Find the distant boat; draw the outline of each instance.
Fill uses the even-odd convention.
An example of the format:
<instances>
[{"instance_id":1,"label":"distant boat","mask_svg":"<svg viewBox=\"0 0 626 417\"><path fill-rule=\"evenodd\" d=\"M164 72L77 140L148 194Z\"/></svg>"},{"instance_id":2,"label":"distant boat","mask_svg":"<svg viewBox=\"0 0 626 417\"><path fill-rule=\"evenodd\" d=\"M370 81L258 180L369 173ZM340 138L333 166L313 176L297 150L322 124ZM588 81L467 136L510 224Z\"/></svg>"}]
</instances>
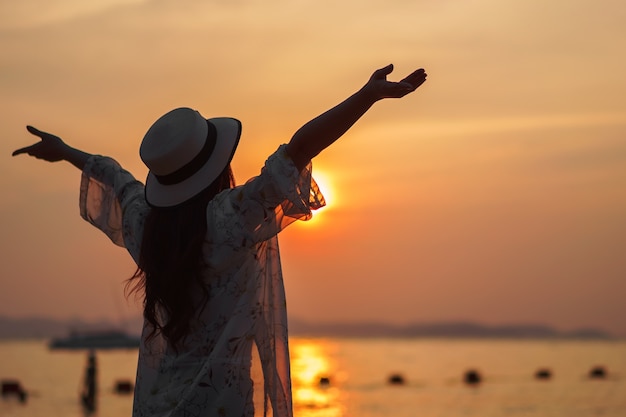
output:
<instances>
[{"instance_id":1,"label":"distant boat","mask_svg":"<svg viewBox=\"0 0 626 417\"><path fill-rule=\"evenodd\" d=\"M49 349L125 349L138 348L140 343L140 338L131 336L122 331L116 330L106 330L104 331L72 332L68 337L52 339L49 344Z\"/></svg>"}]
</instances>

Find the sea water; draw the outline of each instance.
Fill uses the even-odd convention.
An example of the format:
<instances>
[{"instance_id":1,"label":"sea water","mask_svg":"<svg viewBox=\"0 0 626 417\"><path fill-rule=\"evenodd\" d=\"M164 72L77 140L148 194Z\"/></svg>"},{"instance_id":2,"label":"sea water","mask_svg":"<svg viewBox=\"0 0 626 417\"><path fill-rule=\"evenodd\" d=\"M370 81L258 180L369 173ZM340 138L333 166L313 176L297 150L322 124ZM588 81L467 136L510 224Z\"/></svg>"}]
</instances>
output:
<instances>
[{"instance_id":1,"label":"sea water","mask_svg":"<svg viewBox=\"0 0 626 417\"><path fill-rule=\"evenodd\" d=\"M290 340L292 359L292 377L295 415L299 417L465 416L488 417L526 416L541 417L626 417L626 341L517 340L417 339L377 339L295 338ZM18 380L28 395L23 403L15 396L6 396L0 399L0 417L82 417L88 415L96 417L124 417L132 415L132 394L117 393L115 387L118 382L133 381L136 367L137 350L97 351L97 372L98 394L96 411L90 414L83 410L79 400L87 362L87 351L50 351L45 340L0 341L0 380ZM464 377L472 369L481 378L478 384L466 384ZM605 370L605 378L591 378L590 373L595 366ZM539 369L546 369L551 377L538 380L535 375ZM401 382L395 384L389 383L392 376Z\"/></svg>"}]
</instances>

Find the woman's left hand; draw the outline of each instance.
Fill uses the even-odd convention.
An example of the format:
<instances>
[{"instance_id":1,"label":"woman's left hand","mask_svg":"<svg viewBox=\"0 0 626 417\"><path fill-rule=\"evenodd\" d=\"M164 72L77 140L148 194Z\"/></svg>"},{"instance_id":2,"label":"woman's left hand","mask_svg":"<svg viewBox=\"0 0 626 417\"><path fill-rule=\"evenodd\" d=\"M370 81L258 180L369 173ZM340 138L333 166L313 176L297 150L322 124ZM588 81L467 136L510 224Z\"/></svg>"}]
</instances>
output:
<instances>
[{"instance_id":1,"label":"woman's left hand","mask_svg":"<svg viewBox=\"0 0 626 417\"><path fill-rule=\"evenodd\" d=\"M68 147L62 140L61 138L49 133L41 131L31 126L27 126L27 130L32 134L42 139L38 142L32 145L15 150L11 155L14 156L25 153L36 158L52 162L60 161L65 159L67 153Z\"/></svg>"}]
</instances>

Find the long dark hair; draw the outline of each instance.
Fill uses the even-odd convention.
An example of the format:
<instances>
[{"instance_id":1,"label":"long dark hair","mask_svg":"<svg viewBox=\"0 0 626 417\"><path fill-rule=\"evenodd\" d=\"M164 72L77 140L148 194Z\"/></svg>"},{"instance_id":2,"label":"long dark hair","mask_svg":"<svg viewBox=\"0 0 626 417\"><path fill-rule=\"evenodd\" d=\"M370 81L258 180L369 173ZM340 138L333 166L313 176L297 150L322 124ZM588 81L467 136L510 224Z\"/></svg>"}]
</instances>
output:
<instances>
[{"instance_id":1,"label":"long dark hair","mask_svg":"<svg viewBox=\"0 0 626 417\"><path fill-rule=\"evenodd\" d=\"M202 249L207 230L206 211L207 205L219 192L234 186L234 177L229 164L212 184L193 198L179 205L169 208L152 207L146 217L137 272L126 282L126 295L133 293L140 294L143 289L143 314L152 329L148 336L148 340L160 332L176 351L184 343L184 338L191 330L196 311L201 308L209 296L207 288L203 283L203 270L205 266L202 256ZM201 295L201 302L193 301L198 299L196 293Z\"/></svg>"}]
</instances>

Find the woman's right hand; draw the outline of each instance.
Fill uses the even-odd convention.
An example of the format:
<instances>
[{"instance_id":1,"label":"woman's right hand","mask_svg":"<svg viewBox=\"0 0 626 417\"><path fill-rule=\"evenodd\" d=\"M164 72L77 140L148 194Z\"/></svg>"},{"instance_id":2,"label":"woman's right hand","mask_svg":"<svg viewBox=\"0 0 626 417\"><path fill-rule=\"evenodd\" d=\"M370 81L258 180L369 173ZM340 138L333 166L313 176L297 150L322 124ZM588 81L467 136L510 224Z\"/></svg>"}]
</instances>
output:
<instances>
[{"instance_id":1,"label":"woman's right hand","mask_svg":"<svg viewBox=\"0 0 626 417\"><path fill-rule=\"evenodd\" d=\"M27 130L32 134L39 137L41 140L35 144L15 150L11 155L14 156L25 153L36 158L52 162L60 161L66 159L69 146L63 142L61 138L49 133L41 131L31 126L27 126Z\"/></svg>"},{"instance_id":2,"label":"woman's right hand","mask_svg":"<svg viewBox=\"0 0 626 417\"><path fill-rule=\"evenodd\" d=\"M362 89L375 101L387 98L400 98L414 91L426 81L427 73L421 68L413 72L399 82L388 81L387 77L395 68L391 64L387 66L379 69L374 72L367 83Z\"/></svg>"}]
</instances>

